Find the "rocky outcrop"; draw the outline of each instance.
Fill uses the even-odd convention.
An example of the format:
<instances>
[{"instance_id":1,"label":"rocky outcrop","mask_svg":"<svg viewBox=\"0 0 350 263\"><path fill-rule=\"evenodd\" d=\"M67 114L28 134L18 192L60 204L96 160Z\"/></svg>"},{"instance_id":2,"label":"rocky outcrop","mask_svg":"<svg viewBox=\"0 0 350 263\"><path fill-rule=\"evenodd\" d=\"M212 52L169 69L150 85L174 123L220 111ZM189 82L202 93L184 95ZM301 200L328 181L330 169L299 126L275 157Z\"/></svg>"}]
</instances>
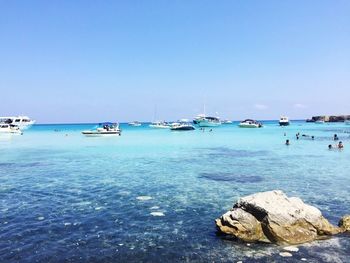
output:
<instances>
[{"instance_id":1,"label":"rocky outcrop","mask_svg":"<svg viewBox=\"0 0 350 263\"><path fill-rule=\"evenodd\" d=\"M282 244L300 244L343 232L345 228L333 226L325 219L318 208L305 204L300 198L292 197L288 198L282 191L276 190L274 191L264 192L251 195L239 199L232 209L216 220L217 227L220 232L230 235L247 242L264 242Z\"/></svg>"},{"instance_id":2,"label":"rocky outcrop","mask_svg":"<svg viewBox=\"0 0 350 263\"><path fill-rule=\"evenodd\" d=\"M350 115L340 115L336 116L314 116L310 119L305 120L308 122L324 121L327 122L344 122L346 120L350 120Z\"/></svg>"},{"instance_id":3,"label":"rocky outcrop","mask_svg":"<svg viewBox=\"0 0 350 263\"><path fill-rule=\"evenodd\" d=\"M350 233L350 215L347 215L343 216L339 222L339 224L338 224L340 228L344 231L349 231Z\"/></svg>"}]
</instances>

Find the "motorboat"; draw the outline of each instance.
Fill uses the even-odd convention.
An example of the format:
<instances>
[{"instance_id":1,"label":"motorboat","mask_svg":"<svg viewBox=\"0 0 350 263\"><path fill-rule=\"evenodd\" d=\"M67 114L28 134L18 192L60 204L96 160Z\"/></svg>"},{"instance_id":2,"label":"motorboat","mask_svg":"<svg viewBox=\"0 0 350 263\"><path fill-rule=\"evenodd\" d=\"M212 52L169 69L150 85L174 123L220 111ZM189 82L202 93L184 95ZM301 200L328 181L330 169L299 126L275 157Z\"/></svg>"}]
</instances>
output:
<instances>
[{"instance_id":1,"label":"motorboat","mask_svg":"<svg viewBox=\"0 0 350 263\"><path fill-rule=\"evenodd\" d=\"M96 129L92 130L83 131L82 134L88 137L93 137L112 136L120 136L121 134L121 130L118 123L112 123L108 122L106 123L100 123L98 127Z\"/></svg>"},{"instance_id":2,"label":"motorboat","mask_svg":"<svg viewBox=\"0 0 350 263\"><path fill-rule=\"evenodd\" d=\"M222 124L232 124L233 122L229 120L222 120L222 122L221 120Z\"/></svg>"},{"instance_id":3,"label":"motorboat","mask_svg":"<svg viewBox=\"0 0 350 263\"><path fill-rule=\"evenodd\" d=\"M281 116L279 121L279 125L282 126L288 126L290 123L288 117L284 116Z\"/></svg>"},{"instance_id":4,"label":"motorboat","mask_svg":"<svg viewBox=\"0 0 350 263\"><path fill-rule=\"evenodd\" d=\"M0 133L15 134L23 134L20 128L16 125L4 123L0 123Z\"/></svg>"},{"instance_id":5,"label":"motorboat","mask_svg":"<svg viewBox=\"0 0 350 263\"><path fill-rule=\"evenodd\" d=\"M168 129L170 128L170 124L164 121L155 121L157 122L153 122L148 126L152 128Z\"/></svg>"},{"instance_id":6,"label":"motorboat","mask_svg":"<svg viewBox=\"0 0 350 263\"><path fill-rule=\"evenodd\" d=\"M245 120L241 122L240 121L239 127L244 128L260 128L264 126L260 123L254 120L250 119L247 119Z\"/></svg>"},{"instance_id":7,"label":"motorboat","mask_svg":"<svg viewBox=\"0 0 350 263\"><path fill-rule=\"evenodd\" d=\"M9 117L0 117L0 123L10 124L18 126L21 130L30 128L35 122L36 121L32 120L27 116L11 116Z\"/></svg>"},{"instance_id":8,"label":"motorboat","mask_svg":"<svg viewBox=\"0 0 350 263\"><path fill-rule=\"evenodd\" d=\"M138 127L142 125L141 123L137 121L132 121L134 122L129 122L128 125L131 126Z\"/></svg>"},{"instance_id":9,"label":"motorboat","mask_svg":"<svg viewBox=\"0 0 350 263\"><path fill-rule=\"evenodd\" d=\"M188 120L181 120L178 122L172 123L170 129L173 131L184 131L195 130L195 128L191 123L190 124Z\"/></svg>"},{"instance_id":10,"label":"motorboat","mask_svg":"<svg viewBox=\"0 0 350 263\"><path fill-rule=\"evenodd\" d=\"M198 115L193 119L193 123L195 124L199 124L199 121L207 116L204 114L200 114Z\"/></svg>"},{"instance_id":11,"label":"motorboat","mask_svg":"<svg viewBox=\"0 0 350 263\"><path fill-rule=\"evenodd\" d=\"M218 117L214 117L206 116L203 114L202 115L198 115L193 121L193 123L199 125L201 127L216 127L221 125L222 123Z\"/></svg>"}]
</instances>

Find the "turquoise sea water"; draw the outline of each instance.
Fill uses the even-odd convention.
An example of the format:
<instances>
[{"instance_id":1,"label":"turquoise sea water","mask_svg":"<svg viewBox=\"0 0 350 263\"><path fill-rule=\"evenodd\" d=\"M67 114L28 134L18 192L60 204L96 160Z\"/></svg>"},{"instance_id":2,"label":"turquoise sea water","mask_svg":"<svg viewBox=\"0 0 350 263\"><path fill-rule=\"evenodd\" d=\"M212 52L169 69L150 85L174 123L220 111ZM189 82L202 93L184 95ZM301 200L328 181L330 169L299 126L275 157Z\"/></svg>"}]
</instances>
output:
<instances>
[{"instance_id":1,"label":"turquoise sea water","mask_svg":"<svg viewBox=\"0 0 350 263\"><path fill-rule=\"evenodd\" d=\"M95 125L35 125L21 136L0 136L0 262L177 262L181 261L212 262L298 262L304 257L310 262L350 262L350 240L347 234L301 246L292 258L282 258L279 254L283 248L274 245L246 244L217 235L214 220L228 210L239 197L261 191L280 189L289 195L300 197L306 202L318 207L332 223L337 224L340 217L350 213L350 127L343 124L313 124L297 121L288 127L279 127L276 122L270 121L261 129L239 129L236 123L204 131L172 132L168 130L151 129L146 125L139 127L122 126L123 132L121 137L85 138L80 132ZM344 150L327 150L328 144L334 144L332 137L336 132L345 145ZM305 137L295 140L296 132L315 136L315 141ZM285 139L290 139L291 146L284 145Z\"/></svg>"}]
</instances>

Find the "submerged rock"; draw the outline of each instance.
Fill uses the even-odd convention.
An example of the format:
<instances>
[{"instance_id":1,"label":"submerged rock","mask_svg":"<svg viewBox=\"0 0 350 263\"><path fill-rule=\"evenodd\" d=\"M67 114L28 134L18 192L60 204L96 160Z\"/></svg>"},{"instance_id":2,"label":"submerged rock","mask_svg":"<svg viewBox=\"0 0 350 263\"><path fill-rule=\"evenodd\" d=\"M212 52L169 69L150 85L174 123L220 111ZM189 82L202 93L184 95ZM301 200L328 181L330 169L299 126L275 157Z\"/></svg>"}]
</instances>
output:
<instances>
[{"instance_id":1,"label":"submerged rock","mask_svg":"<svg viewBox=\"0 0 350 263\"><path fill-rule=\"evenodd\" d=\"M298 252L299 250L299 248L294 246L286 246L288 247L284 247L283 250L290 252Z\"/></svg>"},{"instance_id":2,"label":"submerged rock","mask_svg":"<svg viewBox=\"0 0 350 263\"><path fill-rule=\"evenodd\" d=\"M283 257L292 257L293 255L291 253L287 252L280 252L279 255Z\"/></svg>"},{"instance_id":3,"label":"submerged rock","mask_svg":"<svg viewBox=\"0 0 350 263\"><path fill-rule=\"evenodd\" d=\"M346 215L344 216L340 219L338 226L339 225L343 230L344 231L349 231L350 233L350 215Z\"/></svg>"},{"instance_id":4,"label":"submerged rock","mask_svg":"<svg viewBox=\"0 0 350 263\"><path fill-rule=\"evenodd\" d=\"M282 191L276 190L250 195L239 199L232 209L216 220L216 224L220 232L231 235L241 240L251 242L255 241L282 244L299 244L312 241L327 236L337 234L344 231L343 229L332 225L322 215L318 208L305 204L301 199L294 197L288 198Z\"/></svg>"},{"instance_id":5,"label":"submerged rock","mask_svg":"<svg viewBox=\"0 0 350 263\"><path fill-rule=\"evenodd\" d=\"M139 196L135 198L138 200L141 201L147 201L153 199L151 196Z\"/></svg>"},{"instance_id":6,"label":"submerged rock","mask_svg":"<svg viewBox=\"0 0 350 263\"><path fill-rule=\"evenodd\" d=\"M150 214L153 216L159 216L157 217L164 216L166 215L162 212L151 212Z\"/></svg>"}]
</instances>

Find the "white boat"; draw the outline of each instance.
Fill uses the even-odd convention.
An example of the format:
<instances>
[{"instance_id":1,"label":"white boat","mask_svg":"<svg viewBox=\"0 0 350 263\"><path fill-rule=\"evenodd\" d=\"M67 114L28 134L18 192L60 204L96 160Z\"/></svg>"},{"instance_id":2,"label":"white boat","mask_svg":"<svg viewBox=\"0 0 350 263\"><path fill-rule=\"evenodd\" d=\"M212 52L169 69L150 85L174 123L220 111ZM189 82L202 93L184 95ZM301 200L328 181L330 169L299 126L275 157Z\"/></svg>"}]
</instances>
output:
<instances>
[{"instance_id":1,"label":"white boat","mask_svg":"<svg viewBox=\"0 0 350 263\"><path fill-rule=\"evenodd\" d=\"M129 122L128 125L131 126L138 127L142 125L141 123L137 121L132 121L134 122Z\"/></svg>"},{"instance_id":2,"label":"white boat","mask_svg":"<svg viewBox=\"0 0 350 263\"><path fill-rule=\"evenodd\" d=\"M170 129L173 131L184 131L195 130L195 128L192 124L191 125L187 119L183 119L178 122L172 123Z\"/></svg>"},{"instance_id":3,"label":"white boat","mask_svg":"<svg viewBox=\"0 0 350 263\"><path fill-rule=\"evenodd\" d=\"M32 120L27 116L11 116L9 117L0 117L0 123L3 123L15 125L19 127L19 129L24 130L22 129L27 129L32 126L35 122L36 121Z\"/></svg>"},{"instance_id":4,"label":"white boat","mask_svg":"<svg viewBox=\"0 0 350 263\"><path fill-rule=\"evenodd\" d=\"M282 126L288 126L290 123L288 117L284 116L281 116L279 121L279 125Z\"/></svg>"},{"instance_id":5,"label":"white boat","mask_svg":"<svg viewBox=\"0 0 350 263\"><path fill-rule=\"evenodd\" d=\"M198 115L193 119L193 123L195 124L199 124L199 121L207 116L204 114L200 114Z\"/></svg>"},{"instance_id":6,"label":"white boat","mask_svg":"<svg viewBox=\"0 0 350 263\"><path fill-rule=\"evenodd\" d=\"M319 120L315 121L315 124L324 124L326 122L323 120Z\"/></svg>"},{"instance_id":7,"label":"white boat","mask_svg":"<svg viewBox=\"0 0 350 263\"><path fill-rule=\"evenodd\" d=\"M214 117L206 116L203 114L199 115L193 120L193 123L199 125L201 127L216 127L221 125L222 123L218 117Z\"/></svg>"},{"instance_id":8,"label":"white boat","mask_svg":"<svg viewBox=\"0 0 350 263\"><path fill-rule=\"evenodd\" d=\"M18 126L16 125L9 124L5 123L0 123L0 133L15 134L22 134L22 132Z\"/></svg>"},{"instance_id":9,"label":"white boat","mask_svg":"<svg viewBox=\"0 0 350 263\"><path fill-rule=\"evenodd\" d=\"M232 124L233 122L229 120L222 120L222 122L221 120L222 124Z\"/></svg>"},{"instance_id":10,"label":"white boat","mask_svg":"<svg viewBox=\"0 0 350 263\"><path fill-rule=\"evenodd\" d=\"M121 130L118 123L101 123L96 129L92 130L87 130L82 132L82 134L88 137L96 137L115 136L120 136L121 134Z\"/></svg>"},{"instance_id":11,"label":"white boat","mask_svg":"<svg viewBox=\"0 0 350 263\"><path fill-rule=\"evenodd\" d=\"M245 120L241 122L240 121L239 127L244 128L260 128L264 126L260 123L254 120L250 119L247 119Z\"/></svg>"},{"instance_id":12,"label":"white boat","mask_svg":"<svg viewBox=\"0 0 350 263\"><path fill-rule=\"evenodd\" d=\"M166 122L162 121L155 121L157 122L153 122L148 126L152 128L168 129L170 128L170 124Z\"/></svg>"}]
</instances>

